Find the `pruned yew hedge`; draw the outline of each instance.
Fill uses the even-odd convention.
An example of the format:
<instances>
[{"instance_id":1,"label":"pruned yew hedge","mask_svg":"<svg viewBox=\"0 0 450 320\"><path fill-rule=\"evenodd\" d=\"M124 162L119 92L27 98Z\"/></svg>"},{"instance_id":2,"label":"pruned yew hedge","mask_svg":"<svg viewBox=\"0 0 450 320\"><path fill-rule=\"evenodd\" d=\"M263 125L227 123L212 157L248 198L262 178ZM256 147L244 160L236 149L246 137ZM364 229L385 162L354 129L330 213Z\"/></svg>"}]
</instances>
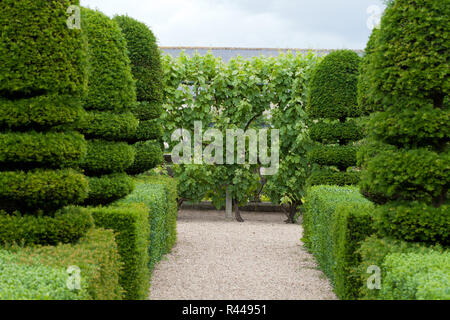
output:
<instances>
[{"instance_id":1,"label":"pruned yew hedge","mask_svg":"<svg viewBox=\"0 0 450 320\"><path fill-rule=\"evenodd\" d=\"M126 170L128 174L138 174L153 169L164 161L163 154L161 150L161 145L159 141L151 140L147 141L143 141L139 142L133 145L135 149L135 158L133 164Z\"/></svg>"},{"instance_id":2,"label":"pruned yew hedge","mask_svg":"<svg viewBox=\"0 0 450 320\"><path fill-rule=\"evenodd\" d=\"M135 184L132 178L127 175L123 173L114 173L116 174L104 175L97 177L88 177L89 185L89 196L85 199L84 204L89 205L105 205L113 202L125 196L133 191Z\"/></svg>"},{"instance_id":3,"label":"pruned yew hedge","mask_svg":"<svg viewBox=\"0 0 450 320\"><path fill-rule=\"evenodd\" d=\"M51 132L41 133L29 131L24 133L14 132L0 133L0 165L3 170L18 168L31 168L36 167L59 168L72 167L76 165L80 158L86 156L87 147L84 138L81 134L73 132Z\"/></svg>"},{"instance_id":4,"label":"pruned yew hedge","mask_svg":"<svg viewBox=\"0 0 450 320\"><path fill-rule=\"evenodd\" d=\"M6 171L0 172L0 208L12 213L17 210L27 213L31 213L42 209L47 211L55 210L67 205L80 203L87 197L88 189L88 182L85 176L71 169L55 170L36 169L27 172L21 171Z\"/></svg>"},{"instance_id":5,"label":"pruned yew hedge","mask_svg":"<svg viewBox=\"0 0 450 320\"><path fill-rule=\"evenodd\" d=\"M5 130L9 129L14 130L22 130L27 129L44 130L51 127L72 123L76 121L82 116L84 112L81 101L74 96L62 95L43 95L35 97L10 100L0 96L0 129Z\"/></svg>"},{"instance_id":6,"label":"pruned yew hedge","mask_svg":"<svg viewBox=\"0 0 450 320\"><path fill-rule=\"evenodd\" d=\"M357 147L353 146L321 146L314 146L308 153L307 157L310 162L319 164L325 166L335 166L341 170L343 170L356 164L356 157Z\"/></svg>"},{"instance_id":7,"label":"pruned yew hedge","mask_svg":"<svg viewBox=\"0 0 450 320\"><path fill-rule=\"evenodd\" d=\"M118 173L123 172L133 164L135 156L135 149L127 143L101 140L89 140L87 146L87 153L80 163L81 166L89 176L96 175L110 174L118 172Z\"/></svg>"},{"instance_id":8,"label":"pruned yew hedge","mask_svg":"<svg viewBox=\"0 0 450 320\"><path fill-rule=\"evenodd\" d=\"M107 112L87 112L75 125L76 129L88 139L94 139L99 138L110 141L126 141L134 136L140 122L134 117L132 113L124 113L118 114Z\"/></svg>"},{"instance_id":9,"label":"pruned yew hedge","mask_svg":"<svg viewBox=\"0 0 450 320\"><path fill-rule=\"evenodd\" d=\"M322 170L318 171L313 171L308 179L309 186L318 185L334 185L338 186L355 185L359 184L361 173L356 171L346 172L330 170Z\"/></svg>"},{"instance_id":10,"label":"pruned yew hedge","mask_svg":"<svg viewBox=\"0 0 450 320\"><path fill-rule=\"evenodd\" d=\"M56 245L60 243L74 243L86 234L93 226L93 220L91 214L83 208L73 207L67 207L60 210L51 216L39 214L37 215L24 215L19 212L14 212L10 214L0 210L0 243L2 245L11 245L15 244L23 246L38 245Z\"/></svg>"},{"instance_id":11,"label":"pruned yew hedge","mask_svg":"<svg viewBox=\"0 0 450 320\"><path fill-rule=\"evenodd\" d=\"M325 144L336 144L334 143L346 144L353 141L358 141L364 137L362 128L353 120L350 120L344 123L340 122L335 122L329 123L322 121L312 124L309 129L310 138L315 141Z\"/></svg>"},{"instance_id":12,"label":"pruned yew hedge","mask_svg":"<svg viewBox=\"0 0 450 320\"><path fill-rule=\"evenodd\" d=\"M85 90L86 82L86 59L85 42L82 36L82 30L68 28L66 22L69 17L67 10L70 5L79 5L79 0L62 0L58 1L38 0L25 0L21 1L3 0L0 3L0 62L0 96L15 97L33 96L51 93L64 94L80 94Z\"/></svg>"},{"instance_id":13,"label":"pruned yew hedge","mask_svg":"<svg viewBox=\"0 0 450 320\"><path fill-rule=\"evenodd\" d=\"M161 103L153 102L141 101L134 104L130 107L130 110L136 118L142 121L146 121L160 118L162 111L163 113L163 108Z\"/></svg>"}]
</instances>

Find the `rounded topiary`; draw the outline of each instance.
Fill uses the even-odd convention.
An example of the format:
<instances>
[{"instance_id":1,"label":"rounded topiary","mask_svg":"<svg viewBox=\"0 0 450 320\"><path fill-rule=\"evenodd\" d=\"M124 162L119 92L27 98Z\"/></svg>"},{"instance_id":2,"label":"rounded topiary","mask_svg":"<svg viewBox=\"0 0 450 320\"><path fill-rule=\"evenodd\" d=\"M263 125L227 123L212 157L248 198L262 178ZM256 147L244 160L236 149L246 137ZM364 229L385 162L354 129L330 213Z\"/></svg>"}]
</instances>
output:
<instances>
[{"instance_id":1,"label":"rounded topiary","mask_svg":"<svg viewBox=\"0 0 450 320\"><path fill-rule=\"evenodd\" d=\"M134 147L136 151L136 156L133 165L128 168L127 171L130 174L138 174L149 170L155 168L159 164L163 162L163 155L159 141L151 141L142 141L135 144Z\"/></svg>"},{"instance_id":2,"label":"rounded topiary","mask_svg":"<svg viewBox=\"0 0 450 320\"><path fill-rule=\"evenodd\" d=\"M79 5L79 0L62 0L58 1L38 0L1 0L0 5L0 95L8 98L29 97L51 93L64 94L78 94L84 91L86 84L86 59L85 42L81 34L82 30L74 28L68 28L67 23L70 15L66 12L71 5Z\"/></svg>"},{"instance_id":3,"label":"rounded topiary","mask_svg":"<svg viewBox=\"0 0 450 320\"><path fill-rule=\"evenodd\" d=\"M40 131L56 126L73 123L79 119L84 113L82 103L80 99L74 96L60 95L43 95L41 96L12 100L0 97L0 130L19 130L32 129Z\"/></svg>"},{"instance_id":4,"label":"rounded topiary","mask_svg":"<svg viewBox=\"0 0 450 320\"><path fill-rule=\"evenodd\" d=\"M114 19L119 25L125 37L131 62L133 76L136 80L137 98L138 101L142 101L162 103L163 79L163 72L160 59L160 53L155 36L151 30L145 24L127 16L116 16Z\"/></svg>"},{"instance_id":5,"label":"rounded topiary","mask_svg":"<svg viewBox=\"0 0 450 320\"><path fill-rule=\"evenodd\" d=\"M361 193L374 202L384 205L376 210L376 221L381 233L401 240L448 244L448 211L449 165L450 155L448 151L450 106L448 97L449 89L449 74L448 61L449 35L446 31L450 7L444 2L437 0L396 0L389 5L384 13L373 50L364 70L364 76L368 85L365 96L370 105L381 106L376 108L378 112L371 115L367 128L371 139L382 145L391 146L372 153L371 157L366 155L361 184Z\"/></svg>"},{"instance_id":6,"label":"rounded topiary","mask_svg":"<svg viewBox=\"0 0 450 320\"><path fill-rule=\"evenodd\" d=\"M358 117L360 113L357 106L357 94L358 70L361 59L354 51L348 50L340 50L331 53L324 58L313 73L311 80L309 96L307 108L308 114L311 118L344 119L348 117Z\"/></svg>"},{"instance_id":7,"label":"rounded topiary","mask_svg":"<svg viewBox=\"0 0 450 320\"><path fill-rule=\"evenodd\" d=\"M348 185L357 183L360 175L355 172L346 172L347 168L357 165L357 147L352 143L363 139L363 132L355 120L347 118L357 117L361 114L357 106L357 86L358 70L361 59L355 52L348 50L340 50L331 53L324 58L313 73L311 81L307 109L308 116L312 120L309 126L310 138L318 144L307 152L308 163L313 163L320 166L320 170L314 170L306 183L310 185ZM335 166L337 171L330 168Z\"/></svg>"},{"instance_id":8,"label":"rounded topiary","mask_svg":"<svg viewBox=\"0 0 450 320\"><path fill-rule=\"evenodd\" d=\"M136 118L142 121L146 121L160 118L162 111L163 113L163 108L161 103L141 101L136 103L131 106L130 110Z\"/></svg>"},{"instance_id":9,"label":"rounded topiary","mask_svg":"<svg viewBox=\"0 0 450 320\"><path fill-rule=\"evenodd\" d=\"M119 174L103 175L99 177L88 177L90 190L88 197L84 203L87 205L105 205L113 202L124 197L133 191L135 186L134 181L132 178L125 174Z\"/></svg>"},{"instance_id":10,"label":"rounded topiary","mask_svg":"<svg viewBox=\"0 0 450 320\"><path fill-rule=\"evenodd\" d=\"M126 41L117 23L109 18L101 12L88 9L82 9L82 27L85 31L88 38L89 56L89 81L88 92L85 103L85 108L89 110L98 110L102 111L106 110L118 112L133 104L136 98L136 93L135 82L132 76L130 62L127 53Z\"/></svg>"}]
</instances>

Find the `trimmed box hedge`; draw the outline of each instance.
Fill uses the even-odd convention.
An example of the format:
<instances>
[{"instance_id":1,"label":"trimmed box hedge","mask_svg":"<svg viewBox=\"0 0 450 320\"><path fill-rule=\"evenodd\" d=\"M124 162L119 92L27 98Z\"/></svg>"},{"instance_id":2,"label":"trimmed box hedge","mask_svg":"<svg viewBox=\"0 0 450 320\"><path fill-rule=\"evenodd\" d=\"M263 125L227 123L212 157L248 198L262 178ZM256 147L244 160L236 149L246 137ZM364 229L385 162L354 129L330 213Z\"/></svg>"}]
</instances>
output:
<instances>
[{"instance_id":1,"label":"trimmed box hedge","mask_svg":"<svg viewBox=\"0 0 450 320\"><path fill-rule=\"evenodd\" d=\"M81 299L96 300L121 300L123 291L119 283L119 272L122 267L113 230L91 229L78 243L70 245L49 246L33 248L10 247L8 251L0 249L0 300L77 300ZM68 276L67 269L70 265L80 267L81 275L81 289L77 292L68 290L66 284Z\"/></svg>"},{"instance_id":2,"label":"trimmed box hedge","mask_svg":"<svg viewBox=\"0 0 450 320\"><path fill-rule=\"evenodd\" d=\"M387 256L398 254L408 254L421 255L425 264L429 263L427 255L435 256L435 254L448 256L448 251L444 250L441 246L425 246L421 243L407 242L390 238L379 238L374 235L363 241L357 252L361 257L361 261L359 265L355 267L353 272L359 276L361 285L359 292L359 298L363 300L377 300L389 299L396 287L401 288L400 291L411 289L416 292L419 287L425 289L424 294L432 294L440 289L443 283L437 285L434 281L430 282L419 273L417 278L409 278L409 271L401 270L394 266L397 262L390 261L388 265L385 264ZM381 272L381 290L372 290L368 288L367 283L368 278L373 274L366 272L370 266L376 266L380 268ZM396 298L399 299L406 299L411 294L409 293ZM414 272L416 267L409 264L408 269ZM448 265L442 265L442 271L448 270ZM402 280L394 284L392 280L396 278ZM428 274L430 281L433 277L433 272ZM440 277L440 273L435 273L435 277ZM417 280L423 284L418 286ZM394 275L387 275L393 271ZM416 295L413 299L419 299ZM384 281L388 279L387 283ZM433 299L437 298L435 295Z\"/></svg>"},{"instance_id":3,"label":"trimmed box hedge","mask_svg":"<svg viewBox=\"0 0 450 320\"><path fill-rule=\"evenodd\" d=\"M143 204L130 204L126 206L108 207L99 207L90 209L97 227L113 230L116 234L116 240L121 260L123 267L120 273L119 280L120 284L125 291L124 295L124 299L129 300L143 300L147 298L150 284L150 276L148 267L149 259L148 251L150 235L149 215L148 208Z\"/></svg>"},{"instance_id":4,"label":"trimmed box hedge","mask_svg":"<svg viewBox=\"0 0 450 320\"><path fill-rule=\"evenodd\" d=\"M349 172L335 171L327 169L323 169L321 170L317 170L313 171L307 180L307 185L311 186L316 185L331 185L340 186L353 185L357 185L360 180L360 176L361 176L360 172L353 171Z\"/></svg>"}]
</instances>

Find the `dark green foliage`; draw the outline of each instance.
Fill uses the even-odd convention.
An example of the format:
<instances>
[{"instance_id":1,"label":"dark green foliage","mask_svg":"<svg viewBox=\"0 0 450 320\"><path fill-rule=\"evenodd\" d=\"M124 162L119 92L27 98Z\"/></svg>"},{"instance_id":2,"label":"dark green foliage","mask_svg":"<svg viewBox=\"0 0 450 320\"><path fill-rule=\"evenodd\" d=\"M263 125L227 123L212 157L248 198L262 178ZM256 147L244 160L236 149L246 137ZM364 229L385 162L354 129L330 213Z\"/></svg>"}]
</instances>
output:
<instances>
[{"instance_id":1,"label":"dark green foliage","mask_svg":"<svg viewBox=\"0 0 450 320\"><path fill-rule=\"evenodd\" d=\"M357 88L358 90L358 106L360 110L361 114L367 115L373 112L382 110L382 106L378 105L371 105L368 99L368 94L371 85L369 77L367 72L370 67L371 61L374 55L374 52L376 48L377 39L379 32L379 28L374 28L365 49L365 54L361 62L360 67L360 71Z\"/></svg>"},{"instance_id":2,"label":"dark green foliage","mask_svg":"<svg viewBox=\"0 0 450 320\"><path fill-rule=\"evenodd\" d=\"M444 141L450 141L450 108L442 109L435 108L430 104L427 105L411 106L401 110L394 108L390 108L383 112L373 114L367 125L367 129L376 140L400 147L413 148L419 148L429 145L435 148L440 148Z\"/></svg>"},{"instance_id":3,"label":"dark green foliage","mask_svg":"<svg viewBox=\"0 0 450 320\"><path fill-rule=\"evenodd\" d=\"M147 299L150 282L148 264L149 260L148 251L150 232L149 217L148 208L142 204L103 208L101 207L90 209L95 221L95 226L107 229L112 229L116 234L116 240L123 267L120 273L119 281L125 292L124 299L129 300L142 300Z\"/></svg>"},{"instance_id":4,"label":"dark green foliage","mask_svg":"<svg viewBox=\"0 0 450 320\"><path fill-rule=\"evenodd\" d=\"M381 105L385 108L394 107L400 110L405 109L404 101L418 105L427 105L431 103L436 107L442 108L445 97L449 92L450 87L449 76L449 67L450 34L448 30L450 11L450 7L446 1L412 0L396 0L386 9L381 22L381 26L372 57L365 76L371 85L367 98L371 104Z\"/></svg>"},{"instance_id":5,"label":"dark green foliage","mask_svg":"<svg viewBox=\"0 0 450 320\"><path fill-rule=\"evenodd\" d=\"M0 129L10 129L14 130L31 129L41 130L51 127L75 122L84 113L81 101L73 96L55 95L43 95L37 97L14 100L10 100L0 97Z\"/></svg>"},{"instance_id":6,"label":"dark green foliage","mask_svg":"<svg viewBox=\"0 0 450 320\"><path fill-rule=\"evenodd\" d=\"M88 139L100 138L106 140L124 141L135 136L139 121L130 113L126 113L116 114L108 112L87 112L83 118L75 125L77 130L83 134Z\"/></svg>"},{"instance_id":7,"label":"dark green foliage","mask_svg":"<svg viewBox=\"0 0 450 320\"><path fill-rule=\"evenodd\" d=\"M336 211L340 204L356 206L366 206L370 203L360 195L357 188L353 187L321 186L315 186L308 189L305 206L305 210L303 218L303 226L304 230L303 239L304 243L317 260L320 267L327 276L331 279L332 283L335 283L335 276L334 269L336 262L335 250L345 250L339 247L335 249L333 239L333 222L335 218ZM369 211L367 208L367 212L362 212L359 214L366 215ZM345 245L345 238L341 239L344 243L339 245ZM365 229L369 226L364 222ZM337 235L337 237L342 237L342 235ZM359 240L359 235L356 240ZM336 230L340 232L343 230Z\"/></svg>"},{"instance_id":8,"label":"dark green foliage","mask_svg":"<svg viewBox=\"0 0 450 320\"><path fill-rule=\"evenodd\" d=\"M66 23L69 17L67 10L70 5L79 5L79 0L62 0L58 1L38 0L1 0L0 5L0 95L20 97L51 93L68 94L79 94L85 89L86 81L85 62L85 44L81 35L82 29L69 29Z\"/></svg>"},{"instance_id":9,"label":"dark green foliage","mask_svg":"<svg viewBox=\"0 0 450 320\"><path fill-rule=\"evenodd\" d=\"M8 260L8 264L13 262L21 268L29 265L33 271L29 278L19 271L13 275L7 272L7 282L21 279L22 284L8 289L12 290L6 296L2 296L6 288L0 285L0 299L30 299L34 300L43 299L61 299L59 292L68 291L66 284L68 274L66 269L70 266L79 266L81 273L81 290L76 294L80 299L99 300L122 300L123 290L119 283L119 273L122 266L113 230L91 229L77 244L61 244L57 246L31 247L24 248L18 247L9 248L12 260ZM43 266L57 270L65 280L57 283L39 270ZM44 275L48 283L55 283L55 288L49 288L43 284L36 286L36 281ZM8 251L0 251L0 256L4 254ZM39 292L43 293L46 297L40 296ZM29 286L29 290L23 290ZM71 291L73 295L77 291Z\"/></svg>"},{"instance_id":10,"label":"dark green foliage","mask_svg":"<svg viewBox=\"0 0 450 320\"><path fill-rule=\"evenodd\" d=\"M87 197L88 183L87 179L81 174L71 169L57 170L45 170L39 169L26 172L21 171L9 172L11 171L0 172L0 208L12 212L17 210L25 212L34 211L38 209L49 210L54 210L67 205L80 203Z\"/></svg>"},{"instance_id":11,"label":"dark green foliage","mask_svg":"<svg viewBox=\"0 0 450 320\"><path fill-rule=\"evenodd\" d=\"M381 236L390 236L399 239L403 239L407 241L419 242L433 244L439 243L445 246L450 246L450 209L447 203L437 208L418 202L393 202L377 208L375 214L375 221L378 232Z\"/></svg>"},{"instance_id":12,"label":"dark green foliage","mask_svg":"<svg viewBox=\"0 0 450 320\"><path fill-rule=\"evenodd\" d=\"M139 22L132 18L127 16L116 16L114 19L120 26L127 42L128 52L131 63L133 76L136 80L137 98L138 101L147 101L160 103L162 99L163 75L160 58L160 52L154 35L150 29L143 23Z\"/></svg>"},{"instance_id":13,"label":"dark green foliage","mask_svg":"<svg viewBox=\"0 0 450 320\"><path fill-rule=\"evenodd\" d=\"M333 269L335 282L334 288L337 295L341 300L352 300L357 298L359 289L361 287L360 276L352 270L360 264L360 256L355 252L359 249L360 243L375 232L373 224L373 215L374 205L368 202L353 202L337 204L332 220L333 254L335 258L335 264Z\"/></svg>"},{"instance_id":14,"label":"dark green foliage","mask_svg":"<svg viewBox=\"0 0 450 320\"><path fill-rule=\"evenodd\" d=\"M324 146L320 145L312 148L308 153L307 157L310 162L316 163L320 165L329 166L335 166L341 170L344 170L349 167L356 165L356 157L357 147L351 146Z\"/></svg>"},{"instance_id":15,"label":"dark green foliage","mask_svg":"<svg viewBox=\"0 0 450 320\"><path fill-rule=\"evenodd\" d=\"M124 109L133 104L136 98L136 93L135 84L131 72L130 61L127 55L126 41L117 23L100 12L87 9L82 9L82 29L86 32L89 42L89 81L88 94L85 103L85 108L89 110L107 111L114 111L118 112L126 110Z\"/></svg>"},{"instance_id":16,"label":"dark green foliage","mask_svg":"<svg viewBox=\"0 0 450 320\"><path fill-rule=\"evenodd\" d=\"M59 168L74 166L81 158L85 156L87 148L86 143L82 135L73 132L61 133L54 132L44 133L38 133L30 131L25 133L12 132L8 133L0 133L0 167L4 170L19 168L34 168L38 167Z\"/></svg>"},{"instance_id":17,"label":"dark green foliage","mask_svg":"<svg viewBox=\"0 0 450 320\"><path fill-rule=\"evenodd\" d=\"M163 108L161 103L151 102L142 101L134 104L130 107L130 111L133 113L136 118L142 121L152 120L154 119L158 119L163 111Z\"/></svg>"},{"instance_id":18,"label":"dark green foliage","mask_svg":"<svg viewBox=\"0 0 450 320\"><path fill-rule=\"evenodd\" d=\"M322 170L317 170L312 172L307 181L308 186L321 185L334 185L338 186L355 185L360 181L360 172L344 172L324 169Z\"/></svg>"},{"instance_id":19,"label":"dark green foliage","mask_svg":"<svg viewBox=\"0 0 450 320\"><path fill-rule=\"evenodd\" d=\"M351 120L343 123L339 122L327 123L323 121L318 122L311 125L309 130L310 138L314 141L326 144L332 144L339 143L343 145L353 141L357 141L363 138L363 133L361 128L357 125L355 121Z\"/></svg>"},{"instance_id":20,"label":"dark green foliage","mask_svg":"<svg viewBox=\"0 0 450 320\"><path fill-rule=\"evenodd\" d=\"M373 158L367 161L366 168L363 172L361 180L361 188L364 192L372 201L383 204L387 201L398 200L419 200L428 203L440 204L445 199L450 179L450 172L448 164L450 163L450 155L448 152L440 154L426 149L410 149L412 150L383 151ZM376 198L369 196L372 194L377 195Z\"/></svg>"},{"instance_id":21,"label":"dark green foliage","mask_svg":"<svg viewBox=\"0 0 450 320\"><path fill-rule=\"evenodd\" d=\"M125 170L133 164L135 156L135 152L134 148L126 143L120 142L113 142L102 140L88 140L88 149L87 154L80 164L81 167L90 175L99 175L119 172L125 172Z\"/></svg>"},{"instance_id":22,"label":"dark green foliage","mask_svg":"<svg viewBox=\"0 0 450 320\"><path fill-rule=\"evenodd\" d=\"M154 168L160 164L164 161L159 141L146 141L138 142L134 144L135 152L135 159L133 165L127 169L127 174L137 174L142 173Z\"/></svg>"},{"instance_id":23,"label":"dark green foliage","mask_svg":"<svg viewBox=\"0 0 450 320\"><path fill-rule=\"evenodd\" d=\"M361 277L360 299L367 300L386 299L381 292L393 292L395 287L385 286L385 279L390 276L388 275L389 271L385 267L385 260L389 255L401 253L408 254L416 254L427 255L435 252L442 254L444 251L441 246L427 247L420 243L413 243L396 240L389 238L378 239L375 235L363 242L357 253L361 258L361 263L356 267L355 267L353 272ZM374 274L366 272L370 266L378 266L381 270L381 286L382 290L372 290L368 288L367 283L368 278ZM410 286L410 288L417 288L417 281L414 286ZM410 279L418 279L421 277L415 277L413 275ZM413 270L411 265L408 270ZM433 285L429 289L433 290ZM421 287L425 289L426 285ZM408 274L403 271L404 275ZM432 272L429 276L433 276Z\"/></svg>"},{"instance_id":24,"label":"dark green foliage","mask_svg":"<svg viewBox=\"0 0 450 320\"><path fill-rule=\"evenodd\" d=\"M396 151L397 149L395 146L389 145L376 140L370 139L363 140L361 145L358 149L357 154L357 166L361 167L364 169L368 161L373 158L377 155L385 151Z\"/></svg>"},{"instance_id":25,"label":"dark green foliage","mask_svg":"<svg viewBox=\"0 0 450 320\"><path fill-rule=\"evenodd\" d=\"M158 139L162 138L163 132L162 126L159 119L155 119L157 120L140 121L135 135L131 138L130 137L129 142L133 143L134 142L150 140Z\"/></svg>"},{"instance_id":26,"label":"dark green foliage","mask_svg":"<svg viewBox=\"0 0 450 320\"><path fill-rule=\"evenodd\" d=\"M104 205L115 201L123 197L132 192L135 186L133 179L125 174L113 174L109 175L105 175L98 177L88 177L89 185L89 194L87 198L84 203L90 205L102 204Z\"/></svg>"},{"instance_id":27,"label":"dark green foliage","mask_svg":"<svg viewBox=\"0 0 450 320\"><path fill-rule=\"evenodd\" d=\"M311 80L308 105L307 110L310 117L313 118L344 119L348 117L358 117L360 113L357 107L357 86L358 70L361 58L354 52L350 50L340 50L331 53L325 57L323 61L319 64L314 72Z\"/></svg>"},{"instance_id":28,"label":"dark green foliage","mask_svg":"<svg viewBox=\"0 0 450 320\"><path fill-rule=\"evenodd\" d=\"M18 211L8 215L5 211L0 211L0 244L5 245L17 244L26 246L33 245L55 245L59 243L73 243L80 239L93 225L93 219L89 212L82 208L74 207L67 207L56 212L53 216L43 215L21 215Z\"/></svg>"}]
</instances>

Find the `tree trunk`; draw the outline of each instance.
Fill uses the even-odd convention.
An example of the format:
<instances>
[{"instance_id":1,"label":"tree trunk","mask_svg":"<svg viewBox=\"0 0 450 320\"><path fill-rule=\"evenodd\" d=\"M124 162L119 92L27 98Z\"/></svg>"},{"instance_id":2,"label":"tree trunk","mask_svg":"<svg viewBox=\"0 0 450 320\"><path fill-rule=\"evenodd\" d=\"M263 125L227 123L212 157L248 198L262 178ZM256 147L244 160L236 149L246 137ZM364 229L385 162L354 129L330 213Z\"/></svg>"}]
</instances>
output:
<instances>
[{"instance_id":1,"label":"tree trunk","mask_svg":"<svg viewBox=\"0 0 450 320\"><path fill-rule=\"evenodd\" d=\"M235 208L235 217L236 221L240 222L244 222L243 218L242 218L240 213L238 201L234 200L233 199L233 203Z\"/></svg>"}]
</instances>

